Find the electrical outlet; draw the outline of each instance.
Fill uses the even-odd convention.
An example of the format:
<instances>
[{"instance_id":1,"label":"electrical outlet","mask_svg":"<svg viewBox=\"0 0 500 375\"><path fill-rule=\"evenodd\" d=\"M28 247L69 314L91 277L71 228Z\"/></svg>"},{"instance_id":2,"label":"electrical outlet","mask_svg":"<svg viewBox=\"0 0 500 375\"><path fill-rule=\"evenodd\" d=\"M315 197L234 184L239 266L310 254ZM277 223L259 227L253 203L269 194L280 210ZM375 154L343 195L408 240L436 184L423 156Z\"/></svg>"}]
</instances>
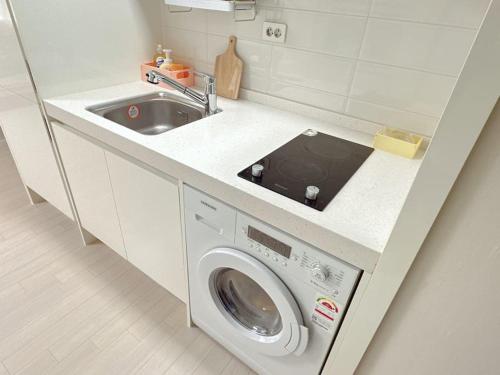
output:
<instances>
[{"instance_id":1,"label":"electrical outlet","mask_svg":"<svg viewBox=\"0 0 500 375\"><path fill-rule=\"evenodd\" d=\"M287 25L278 23L268 22L263 22L262 40L269 41L279 43L284 43L285 41L287 29Z\"/></svg>"}]
</instances>

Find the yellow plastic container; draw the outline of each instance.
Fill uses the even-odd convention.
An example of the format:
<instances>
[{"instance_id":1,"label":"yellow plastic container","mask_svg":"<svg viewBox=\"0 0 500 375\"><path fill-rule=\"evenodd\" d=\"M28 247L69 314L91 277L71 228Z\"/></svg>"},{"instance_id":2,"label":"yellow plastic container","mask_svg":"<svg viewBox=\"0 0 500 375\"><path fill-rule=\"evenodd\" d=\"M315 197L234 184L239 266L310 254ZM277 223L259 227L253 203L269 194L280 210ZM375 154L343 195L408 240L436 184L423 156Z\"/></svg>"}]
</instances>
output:
<instances>
[{"instance_id":1,"label":"yellow plastic container","mask_svg":"<svg viewBox=\"0 0 500 375\"><path fill-rule=\"evenodd\" d=\"M408 158L414 158L417 152L422 144L423 138L420 136L408 133L400 130L388 128L384 128L375 135L374 142L374 148L382 150Z\"/></svg>"}]
</instances>

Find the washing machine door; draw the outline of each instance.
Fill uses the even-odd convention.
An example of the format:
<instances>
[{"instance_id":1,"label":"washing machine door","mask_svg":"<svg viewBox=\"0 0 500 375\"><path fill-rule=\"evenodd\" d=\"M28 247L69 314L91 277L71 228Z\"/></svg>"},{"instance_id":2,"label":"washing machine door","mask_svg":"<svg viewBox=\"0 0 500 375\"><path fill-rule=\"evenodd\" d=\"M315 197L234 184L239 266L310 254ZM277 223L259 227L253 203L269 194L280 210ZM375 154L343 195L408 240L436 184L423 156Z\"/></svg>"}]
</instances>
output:
<instances>
[{"instance_id":1,"label":"washing machine door","mask_svg":"<svg viewBox=\"0 0 500 375\"><path fill-rule=\"evenodd\" d=\"M215 327L221 327L226 335L231 335L228 339L240 342L243 348L247 348L271 356L282 356L290 354L300 355L306 350L308 339L308 330L303 324L303 320L299 307L288 289L280 279L265 265L251 256L241 251L229 248L217 248L206 253L200 260L198 266L200 286L204 289L206 301L217 313L218 321L213 323Z\"/></svg>"}]
</instances>

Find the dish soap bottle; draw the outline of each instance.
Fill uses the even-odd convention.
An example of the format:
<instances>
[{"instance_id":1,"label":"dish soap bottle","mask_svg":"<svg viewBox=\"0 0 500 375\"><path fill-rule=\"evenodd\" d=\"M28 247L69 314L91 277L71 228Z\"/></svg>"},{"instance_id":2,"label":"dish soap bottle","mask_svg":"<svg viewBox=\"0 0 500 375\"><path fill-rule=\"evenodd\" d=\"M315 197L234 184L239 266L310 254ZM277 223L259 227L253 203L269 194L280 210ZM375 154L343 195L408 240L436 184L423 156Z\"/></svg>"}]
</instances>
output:
<instances>
[{"instance_id":1,"label":"dish soap bottle","mask_svg":"<svg viewBox=\"0 0 500 375\"><path fill-rule=\"evenodd\" d=\"M165 49L163 50L164 54L164 59L162 63L159 67L161 69L170 70L170 68L173 62L171 55L173 51L170 49Z\"/></svg>"},{"instance_id":2,"label":"dish soap bottle","mask_svg":"<svg viewBox=\"0 0 500 375\"><path fill-rule=\"evenodd\" d=\"M159 63L160 60L162 64L164 59L163 54L162 44L158 44L156 50L156 52L154 56L152 62L156 65L154 66L159 67L158 63Z\"/></svg>"}]
</instances>

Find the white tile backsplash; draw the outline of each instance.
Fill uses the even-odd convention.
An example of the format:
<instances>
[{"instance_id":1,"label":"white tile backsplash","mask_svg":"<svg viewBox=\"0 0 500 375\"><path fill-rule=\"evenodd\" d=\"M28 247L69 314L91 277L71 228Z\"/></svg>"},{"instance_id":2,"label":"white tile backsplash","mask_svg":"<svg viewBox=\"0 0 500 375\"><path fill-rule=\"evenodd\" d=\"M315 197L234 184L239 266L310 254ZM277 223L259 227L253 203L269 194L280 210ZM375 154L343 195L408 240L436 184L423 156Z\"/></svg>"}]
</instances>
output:
<instances>
[{"instance_id":1,"label":"white tile backsplash","mask_svg":"<svg viewBox=\"0 0 500 375\"><path fill-rule=\"evenodd\" d=\"M235 22L232 13L198 10L173 14L165 6L163 20L164 44L173 49L175 58L211 72L216 56L226 49L228 35L238 36L237 52L245 63L242 84L243 88L319 108L431 136L434 131L465 60L489 1L482 0L259 0L256 21ZM288 24L288 34L284 45L261 41L262 24L265 20Z\"/></svg>"},{"instance_id":2,"label":"white tile backsplash","mask_svg":"<svg viewBox=\"0 0 500 375\"><path fill-rule=\"evenodd\" d=\"M442 113L456 82L456 78L419 71L365 62L359 62L354 79L350 96L352 98L401 110L439 117Z\"/></svg>"},{"instance_id":3,"label":"white tile backsplash","mask_svg":"<svg viewBox=\"0 0 500 375\"><path fill-rule=\"evenodd\" d=\"M278 80L292 84L305 87L322 90L328 92L347 96L355 65L353 60L327 55L319 55L294 49L279 47L274 47L273 51L270 74L272 79Z\"/></svg>"},{"instance_id":4,"label":"white tile backsplash","mask_svg":"<svg viewBox=\"0 0 500 375\"><path fill-rule=\"evenodd\" d=\"M242 87L260 92L267 92L269 85L269 73L271 62L272 46L251 41L245 40L237 40L237 48L239 52L239 56L245 63L245 68L242 77ZM207 38L208 54L208 61L215 61L217 55L221 54L226 50L228 43L228 37L226 36L208 34Z\"/></svg>"},{"instance_id":5,"label":"white tile backsplash","mask_svg":"<svg viewBox=\"0 0 500 375\"><path fill-rule=\"evenodd\" d=\"M164 43L166 47L174 50L176 56L186 60L194 59L195 60L207 61L207 37L206 33L202 33L197 31L185 30L180 31L179 29L167 27L164 32Z\"/></svg>"},{"instance_id":6,"label":"white tile backsplash","mask_svg":"<svg viewBox=\"0 0 500 375\"><path fill-rule=\"evenodd\" d=\"M400 128L410 131L415 131L416 128L423 134L432 134L439 121L439 117L434 117L412 112L405 111L376 104L362 101L350 98L348 101L345 113L354 117L364 119L368 118L377 123L383 123L388 126Z\"/></svg>"},{"instance_id":7,"label":"white tile backsplash","mask_svg":"<svg viewBox=\"0 0 500 375\"><path fill-rule=\"evenodd\" d=\"M457 76L465 60L476 34L474 30L389 20L375 19L370 19L367 25L366 36L361 53L360 58L364 60L417 69L443 74Z\"/></svg>"},{"instance_id":8,"label":"white tile backsplash","mask_svg":"<svg viewBox=\"0 0 500 375\"><path fill-rule=\"evenodd\" d=\"M341 15L326 13L306 12L302 11L282 9L284 10L274 10L274 14L279 14L276 21L287 25L287 35L286 42L287 46L307 50L339 56L355 58L357 57L362 40L367 17Z\"/></svg>"},{"instance_id":9,"label":"white tile backsplash","mask_svg":"<svg viewBox=\"0 0 500 375\"><path fill-rule=\"evenodd\" d=\"M230 12L206 11L205 10L207 18L207 34L226 35L234 34L241 38L242 34L239 29L243 31L244 34L250 35L250 37L245 39L255 39L259 38L259 26L262 26L263 18L260 11L260 13L256 15L255 21L243 22L234 22L234 15ZM190 27L190 23L186 23L183 27Z\"/></svg>"},{"instance_id":10,"label":"white tile backsplash","mask_svg":"<svg viewBox=\"0 0 500 375\"><path fill-rule=\"evenodd\" d=\"M314 11L325 13L325 12L332 13L356 15L368 15L370 8L371 0L259 0L259 4L263 6L278 7L283 8Z\"/></svg>"},{"instance_id":11,"label":"white tile backsplash","mask_svg":"<svg viewBox=\"0 0 500 375\"><path fill-rule=\"evenodd\" d=\"M245 62L245 70L254 74L267 76L269 72L271 64L272 50L272 46L270 45L244 40L237 40L237 48L239 53L239 57ZM207 35L208 55L208 61L215 61L217 55L222 54L227 49L228 41L228 37L217 35Z\"/></svg>"},{"instance_id":12,"label":"white tile backsplash","mask_svg":"<svg viewBox=\"0 0 500 375\"><path fill-rule=\"evenodd\" d=\"M347 97L330 93L323 91L288 84L278 80L272 80L268 89L268 93L275 96L298 102L323 109L326 109L337 112L343 112L345 108Z\"/></svg>"},{"instance_id":13,"label":"white tile backsplash","mask_svg":"<svg viewBox=\"0 0 500 375\"><path fill-rule=\"evenodd\" d=\"M363 36L366 21L366 17L302 11L277 8L260 8L255 21L251 22L235 22L232 13L206 11L208 34L227 35L233 34L240 38L257 41L264 43L261 39L263 21L269 21L287 24L288 28L286 41L286 45L291 47L353 58L357 57ZM196 31L200 29L198 23L200 18L197 13L193 14L192 19L188 19L187 13L183 13L183 19L187 21L180 27L178 21L168 23L171 18L175 18L175 14L170 13L165 19L166 26L173 26ZM198 25L191 27L191 23Z\"/></svg>"},{"instance_id":14,"label":"white tile backsplash","mask_svg":"<svg viewBox=\"0 0 500 375\"><path fill-rule=\"evenodd\" d=\"M188 29L194 31L203 32L207 32L207 12L203 10L197 9L195 8L190 11L183 11L171 12L169 7L165 6L163 9L163 21L165 26L184 29Z\"/></svg>"},{"instance_id":15,"label":"white tile backsplash","mask_svg":"<svg viewBox=\"0 0 500 375\"><path fill-rule=\"evenodd\" d=\"M225 35L229 35L233 34L242 39L261 41L262 29L262 25L265 20L273 20L280 23L280 18L281 10L277 9L260 9L256 16L255 21L243 22L238 22L234 21L234 14L230 12L206 11L207 15L207 32L210 34Z\"/></svg>"},{"instance_id":16,"label":"white tile backsplash","mask_svg":"<svg viewBox=\"0 0 500 375\"><path fill-rule=\"evenodd\" d=\"M244 71L242 75L241 87L249 90L256 91L262 93L268 93L269 87L270 82L268 77L261 75L249 73L248 71Z\"/></svg>"},{"instance_id":17,"label":"white tile backsplash","mask_svg":"<svg viewBox=\"0 0 500 375\"><path fill-rule=\"evenodd\" d=\"M474 28L478 28L488 7L490 0L373 0L371 16L437 24Z\"/></svg>"}]
</instances>

